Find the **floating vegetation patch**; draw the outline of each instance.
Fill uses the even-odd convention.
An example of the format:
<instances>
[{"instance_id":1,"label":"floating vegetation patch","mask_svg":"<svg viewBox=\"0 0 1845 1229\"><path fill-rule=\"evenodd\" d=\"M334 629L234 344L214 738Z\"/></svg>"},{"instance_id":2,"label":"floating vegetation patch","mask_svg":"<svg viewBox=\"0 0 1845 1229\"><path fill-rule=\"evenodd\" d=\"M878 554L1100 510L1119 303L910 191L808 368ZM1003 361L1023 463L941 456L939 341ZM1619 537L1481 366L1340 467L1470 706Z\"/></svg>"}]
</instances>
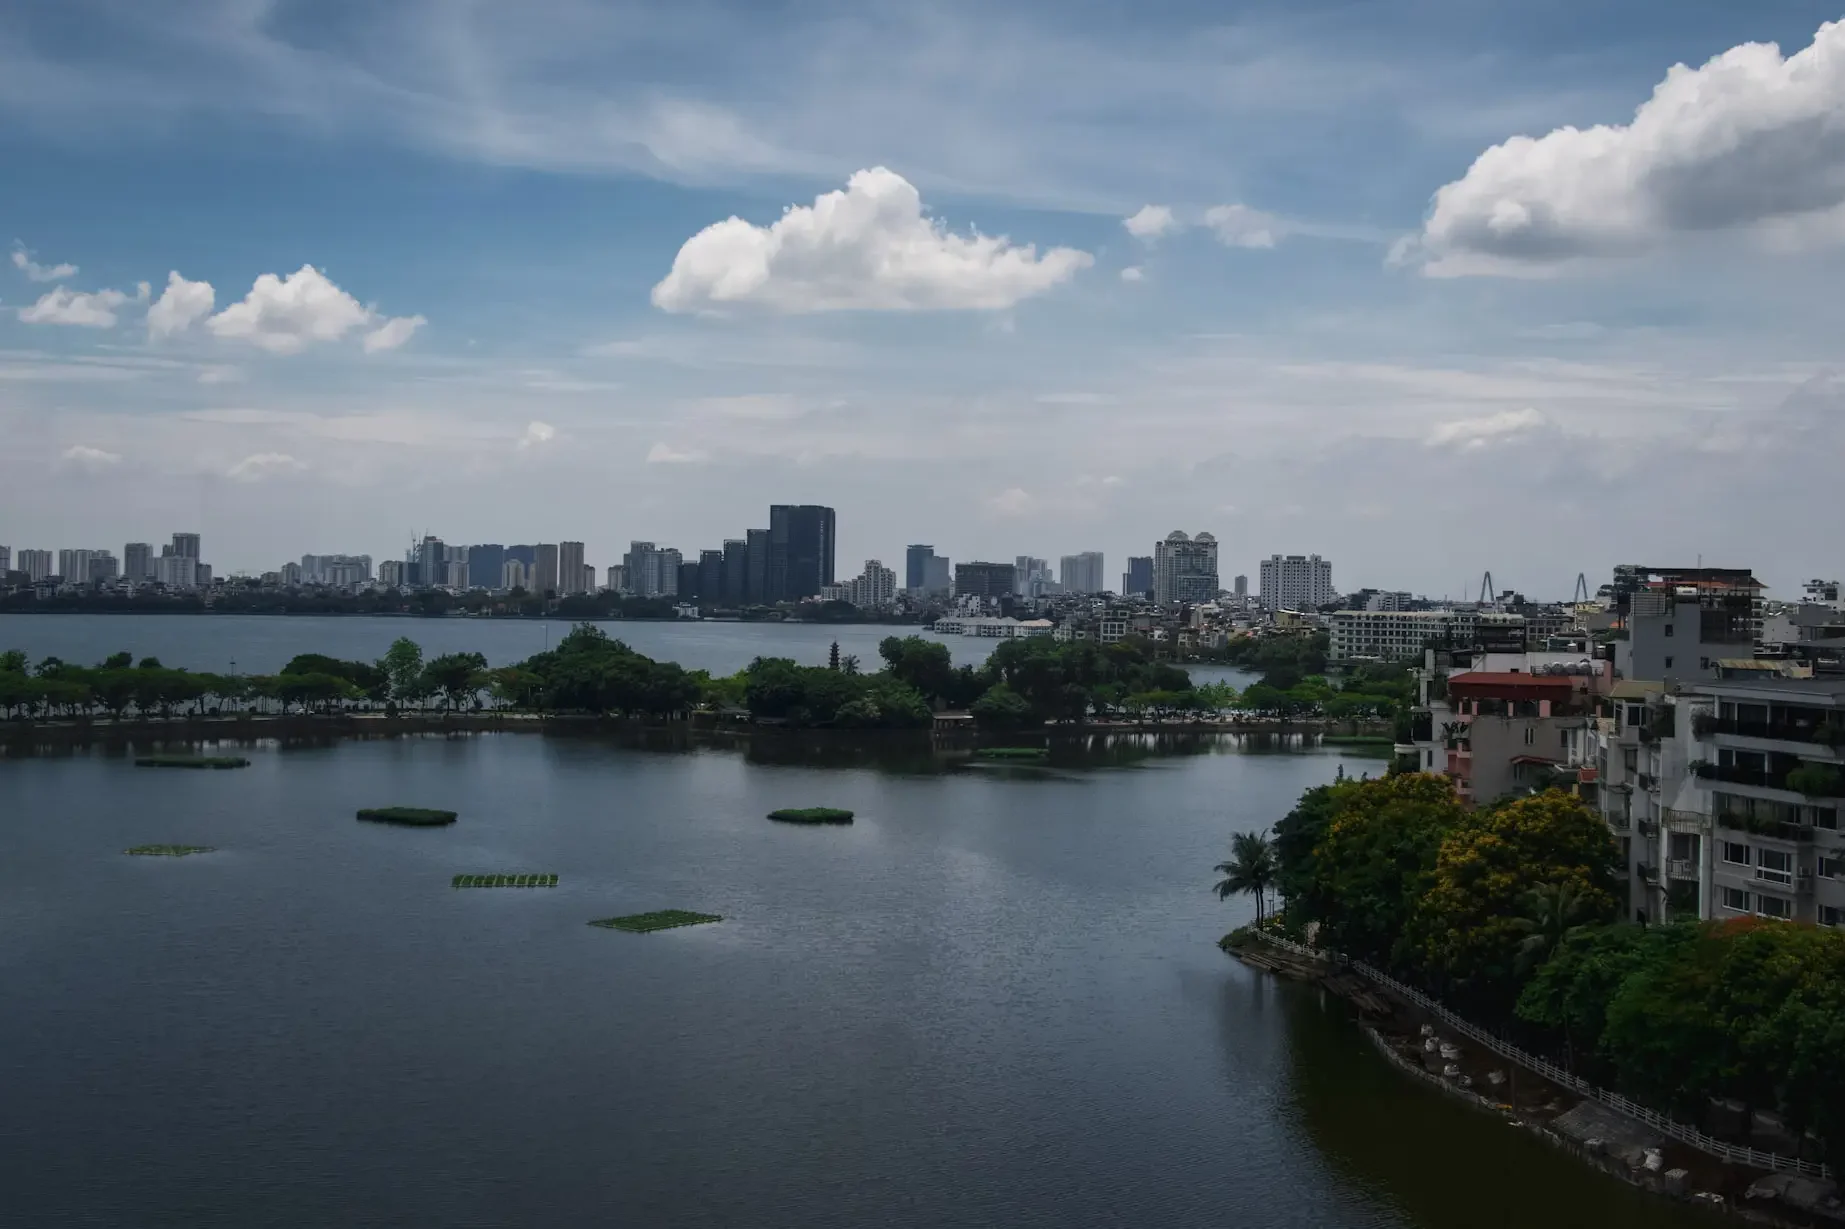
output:
<instances>
[{"instance_id":1,"label":"floating vegetation patch","mask_svg":"<svg viewBox=\"0 0 1845 1229\"><path fill-rule=\"evenodd\" d=\"M1048 748L1036 747L994 747L977 749L974 753L975 757L980 759L1010 761L1041 761L1047 759L1050 755Z\"/></svg>"},{"instance_id":2,"label":"floating vegetation patch","mask_svg":"<svg viewBox=\"0 0 1845 1229\"><path fill-rule=\"evenodd\" d=\"M679 927L718 922L722 920L721 916L680 910L665 910L590 921L591 926L624 930L637 933L643 933Z\"/></svg>"},{"instance_id":3,"label":"floating vegetation patch","mask_svg":"<svg viewBox=\"0 0 1845 1229\"><path fill-rule=\"evenodd\" d=\"M363 808L357 811L358 820L408 826L441 826L454 823L458 817L458 812L436 809L406 807Z\"/></svg>"},{"instance_id":4,"label":"floating vegetation patch","mask_svg":"<svg viewBox=\"0 0 1845 1229\"><path fill-rule=\"evenodd\" d=\"M454 876L452 882L453 888L485 888L508 887L523 888L556 887L559 876L554 873L519 873L515 874L463 874Z\"/></svg>"},{"instance_id":5,"label":"floating vegetation patch","mask_svg":"<svg viewBox=\"0 0 1845 1229\"><path fill-rule=\"evenodd\" d=\"M855 814L850 810L822 807L778 809L769 813L768 818L781 822L805 824L851 824Z\"/></svg>"},{"instance_id":6,"label":"floating vegetation patch","mask_svg":"<svg viewBox=\"0 0 1845 1229\"><path fill-rule=\"evenodd\" d=\"M246 758L231 756L213 756L182 754L155 754L136 758L133 763L138 767L209 769L230 769L247 767L251 762Z\"/></svg>"},{"instance_id":7,"label":"floating vegetation patch","mask_svg":"<svg viewBox=\"0 0 1845 1229\"><path fill-rule=\"evenodd\" d=\"M1374 735L1359 735L1328 734L1320 736L1323 745L1369 747L1376 746L1389 748L1395 746L1395 740L1392 736Z\"/></svg>"},{"instance_id":8,"label":"floating vegetation patch","mask_svg":"<svg viewBox=\"0 0 1845 1229\"><path fill-rule=\"evenodd\" d=\"M123 850L125 854L136 856L165 857L177 857L214 852L214 847L194 845L151 844L138 846Z\"/></svg>"}]
</instances>

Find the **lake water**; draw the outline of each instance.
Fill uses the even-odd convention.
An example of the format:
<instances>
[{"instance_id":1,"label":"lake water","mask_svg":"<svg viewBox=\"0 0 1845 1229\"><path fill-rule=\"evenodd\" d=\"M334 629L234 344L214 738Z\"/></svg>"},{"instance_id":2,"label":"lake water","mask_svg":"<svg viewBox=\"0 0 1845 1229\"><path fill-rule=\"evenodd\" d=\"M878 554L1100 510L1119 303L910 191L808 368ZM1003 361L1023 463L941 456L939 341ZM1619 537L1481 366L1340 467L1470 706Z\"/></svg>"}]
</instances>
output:
<instances>
[{"instance_id":1,"label":"lake water","mask_svg":"<svg viewBox=\"0 0 1845 1229\"><path fill-rule=\"evenodd\" d=\"M1046 1227L1546 1228L1611 1225L1663 1229L1699 1224L1401 1076L1372 1053L1339 1004L1252 973L1213 946L1250 908L1208 891L1232 831L1266 826L1344 760L1334 751L1254 753L1231 739L1189 745L1192 753L1035 769L941 765L915 753L817 768L793 750L654 749L527 734L255 747L248 770L150 771L99 750L0 762L0 1223L246 1229L253 1226ZM721 913L723 923L645 935L591 928L590 919L664 907ZM463 819L447 830L406 830L356 823L354 809L386 803L452 807ZM814 803L856 809L854 826L809 830L767 822L769 808ZM451 890L454 873L556 871L555 890ZM219 852L180 860L122 856L136 843L212 844Z\"/></svg>"},{"instance_id":2,"label":"lake water","mask_svg":"<svg viewBox=\"0 0 1845 1229\"><path fill-rule=\"evenodd\" d=\"M427 656L459 651L481 651L493 666L511 665L553 645L574 626L567 620L225 615L0 615L0 650L22 649L34 663L49 655L89 666L119 651L158 658L168 666L209 672L274 673L300 652L320 652L344 660L376 660L401 635L419 642ZM999 641L976 637L933 635L913 626L683 621L604 621L598 626L647 656L725 675L741 670L758 656L785 656L808 665L826 664L834 641L845 655L856 655L866 670L879 669L878 643L887 636L923 635L947 645L957 664L979 664Z\"/></svg>"}]
</instances>

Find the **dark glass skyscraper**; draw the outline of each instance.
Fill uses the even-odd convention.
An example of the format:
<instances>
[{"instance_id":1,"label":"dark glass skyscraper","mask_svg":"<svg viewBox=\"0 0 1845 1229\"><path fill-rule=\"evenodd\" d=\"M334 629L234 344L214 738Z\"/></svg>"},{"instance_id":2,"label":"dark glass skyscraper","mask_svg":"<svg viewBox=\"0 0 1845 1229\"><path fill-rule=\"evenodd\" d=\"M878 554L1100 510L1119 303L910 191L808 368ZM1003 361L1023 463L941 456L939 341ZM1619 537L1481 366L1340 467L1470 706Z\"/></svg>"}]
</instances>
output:
<instances>
[{"instance_id":1,"label":"dark glass skyscraper","mask_svg":"<svg viewBox=\"0 0 1845 1229\"><path fill-rule=\"evenodd\" d=\"M746 533L746 551L747 577L745 601L753 605L764 604L772 600L768 587L768 572L770 549L770 531L766 529L748 529Z\"/></svg>"},{"instance_id":2,"label":"dark glass skyscraper","mask_svg":"<svg viewBox=\"0 0 1845 1229\"><path fill-rule=\"evenodd\" d=\"M725 576L724 566L725 556L723 550L700 550L697 567L698 574L697 597L701 604L715 606L724 602Z\"/></svg>"},{"instance_id":3,"label":"dark glass skyscraper","mask_svg":"<svg viewBox=\"0 0 1845 1229\"><path fill-rule=\"evenodd\" d=\"M722 549L723 566L723 591L722 604L727 607L740 608L748 602L748 577L749 561L747 541L740 539L726 539Z\"/></svg>"},{"instance_id":4,"label":"dark glass skyscraper","mask_svg":"<svg viewBox=\"0 0 1845 1229\"><path fill-rule=\"evenodd\" d=\"M911 544L906 549L905 588L913 592L925 588L928 582L927 575L927 562L934 554L933 545Z\"/></svg>"},{"instance_id":5,"label":"dark glass skyscraper","mask_svg":"<svg viewBox=\"0 0 1845 1229\"><path fill-rule=\"evenodd\" d=\"M835 579L836 518L834 508L815 505L770 505L769 558L766 581L770 601L794 601L818 595L822 587L833 584Z\"/></svg>"},{"instance_id":6,"label":"dark glass skyscraper","mask_svg":"<svg viewBox=\"0 0 1845 1229\"><path fill-rule=\"evenodd\" d=\"M468 547L467 564L469 588L474 589L498 590L501 585L507 553L505 547L499 544L483 544Z\"/></svg>"}]
</instances>

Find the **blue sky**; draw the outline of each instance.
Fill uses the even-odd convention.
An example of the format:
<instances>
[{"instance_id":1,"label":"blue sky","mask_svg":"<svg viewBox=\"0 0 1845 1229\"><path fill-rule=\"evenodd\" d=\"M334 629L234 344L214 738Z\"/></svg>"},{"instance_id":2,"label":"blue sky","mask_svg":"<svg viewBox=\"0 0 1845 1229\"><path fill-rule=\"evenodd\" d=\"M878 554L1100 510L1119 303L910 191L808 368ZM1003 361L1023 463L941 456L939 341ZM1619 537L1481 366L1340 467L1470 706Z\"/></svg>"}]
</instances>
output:
<instances>
[{"instance_id":1,"label":"blue sky","mask_svg":"<svg viewBox=\"0 0 1845 1229\"><path fill-rule=\"evenodd\" d=\"M24 0L0 15L0 243L0 537L12 547L108 546L197 527L219 567L260 570L307 551L394 553L413 530L459 542L581 538L601 565L638 537L696 550L765 522L767 502L818 500L840 509L842 572L926 540L958 559L1105 550L1111 572L1175 526L1219 535L1226 578L1274 550L1331 556L1337 583L1459 593L1489 567L1500 582L1551 595L1620 561L1749 563L1781 590L1845 570L1837 535L1818 510L1839 481L1839 241L1845 238L1845 34L1814 4L694 4Z\"/></svg>"}]
</instances>

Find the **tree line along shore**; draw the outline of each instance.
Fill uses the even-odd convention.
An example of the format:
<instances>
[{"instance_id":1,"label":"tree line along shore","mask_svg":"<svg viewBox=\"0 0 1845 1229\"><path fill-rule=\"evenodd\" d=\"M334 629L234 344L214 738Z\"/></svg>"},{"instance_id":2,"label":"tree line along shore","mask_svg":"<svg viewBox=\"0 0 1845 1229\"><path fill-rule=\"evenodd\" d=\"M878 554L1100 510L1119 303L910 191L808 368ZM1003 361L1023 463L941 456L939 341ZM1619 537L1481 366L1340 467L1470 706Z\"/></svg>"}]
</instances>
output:
<instances>
[{"instance_id":1,"label":"tree line along shore","mask_svg":"<svg viewBox=\"0 0 1845 1229\"><path fill-rule=\"evenodd\" d=\"M1251 662L1264 676L1241 691L1225 683L1198 683L1148 643L1131 640L1109 645L1036 638L1004 642L979 666L955 666L946 645L918 636L884 638L875 671L834 648L826 666L808 666L784 657L759 657L741 672L722 676L648 658L592 624L579 624L554 647L510 666L492 668L479 652L455 652L427 658L412 639L400 636L377 661L347 661L316 653L299 654L274 675L195 673L122 651L90 666L49 657L33 664L18 650L0 653L0 713L17 720L358 712L499 711L676 719L700 709L798 728L921 729L941 710L967 711L981 729L1005 731L1110 721L1241 715L1286 721L1311 716L1401 724L1413 691L1407 671L1368 665L1333 681L1324 676L1323 647L1310 640L1279 641Z\"/></svg>"},{"instance_id":2,"label":"tree line along shore","mask_svg":"<svg viewBox=\"0 0 1845 1229\"><path fill-rule=\"evenodd\" d=\"M1799 1154L1845 1172L1845 930L1760 918L1648 926L1624 921L1619 852L1606 825L1574 796L1557 789L1466 811L1442 776L1407 772L1310 788L1269 834L1239 833L1218 882L1219 895L1280 893L1281 909L1256 923L1299 942L1366 962L1444 1002L1455 1011L1586 1079L1717 1136L1773 1114Z\"/></svg>"}]
</instances>

